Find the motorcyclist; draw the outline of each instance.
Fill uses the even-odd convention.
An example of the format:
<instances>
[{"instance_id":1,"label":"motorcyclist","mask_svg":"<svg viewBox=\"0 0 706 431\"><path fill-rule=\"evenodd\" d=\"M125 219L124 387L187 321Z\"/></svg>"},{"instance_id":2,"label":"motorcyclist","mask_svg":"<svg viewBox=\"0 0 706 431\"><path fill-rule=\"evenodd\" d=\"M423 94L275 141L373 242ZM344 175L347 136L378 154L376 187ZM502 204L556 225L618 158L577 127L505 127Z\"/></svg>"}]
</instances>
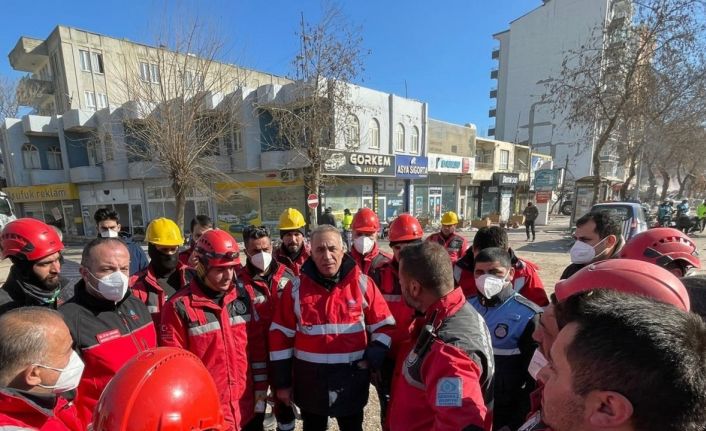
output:
<instances>
[{"instance_id":1,"label":"motorcyclist","mask_svg":"<svg viewBox=\"0 0 706 431\"><path fill-rule=\"evenodd\" d=\"M672 221L673 210L671 202L669 200L665 200L658 208L658 222L660 226L665 227L669 227L669 223Z\"/></svg>"},{"instance_id":2,"label":"motorcyclist","mask_svg":"<svg viewBox=\"0 0 706 431\"><path fill-rule=\"evenodd\" d=\"M687 215L688 217L689 211L689 204L687 199L683 199L680 204L677 205L677 212L676 217L678 218L682 215Z\"/></svg>"}]
</instances>

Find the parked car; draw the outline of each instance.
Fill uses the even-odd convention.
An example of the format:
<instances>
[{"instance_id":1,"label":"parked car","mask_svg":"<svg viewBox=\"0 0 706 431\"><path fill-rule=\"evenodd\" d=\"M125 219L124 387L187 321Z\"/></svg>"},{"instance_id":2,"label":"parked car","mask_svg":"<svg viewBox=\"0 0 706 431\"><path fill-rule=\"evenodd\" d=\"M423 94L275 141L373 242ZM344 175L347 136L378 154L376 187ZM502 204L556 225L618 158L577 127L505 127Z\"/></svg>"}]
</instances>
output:
<instances>
[{"instance_id":1,"label":"parked car","mask_svg":"<svg viewBox=\"0 0 706 431\"><path fill-rule=\"evenodd\" d=\"M628 202L607 202L596 204L591 208L591 212L596 211L607 211L622 222L622 232L623 238L627 241L633 236L648 229L647 216L643 207L640 203Z\"/></svg>"}]
</instances>

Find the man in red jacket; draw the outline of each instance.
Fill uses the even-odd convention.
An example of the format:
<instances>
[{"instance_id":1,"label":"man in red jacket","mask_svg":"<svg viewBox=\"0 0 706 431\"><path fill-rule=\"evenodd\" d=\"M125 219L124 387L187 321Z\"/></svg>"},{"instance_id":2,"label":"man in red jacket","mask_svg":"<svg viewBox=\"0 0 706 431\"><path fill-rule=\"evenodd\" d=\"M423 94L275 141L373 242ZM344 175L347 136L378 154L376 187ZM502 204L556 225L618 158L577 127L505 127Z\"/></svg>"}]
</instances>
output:
<instances>
[{"instance_id":1,"label":"man in red jacket","mask_svg":"<svg viewBox=\"0 0 706 431\"><path fill-rule=\"evenodd\" d=\"M254 293L253 303L260 320L254 324L258 327L256 332L261 339L266 341L275 310L276 303L288 283L298 280L289 268L272 259L272 244L269 232L266 227L249 226L243 230L243 237L247 259L245 265L237 271L237 278ZM287 406L275 399L274 414L277 421L277 430L286 431L294 430L295 424L295 415L291 406ZM269 366L264 362L251 364L253 368L261 368ZM265 419L264 414L258 414L254 420L262 424Z\"/></svg>"},{"instance_id":2,"label":"man in red jacket","mask_svg":"<svg viewBox=\"0 0 706 431\"><path fill-rule=\"evenodd\" d=\"M254 323L257 315L253 310L252 303L253 293L235 277L236 258L239 254L238 245L234 238L223 230L216 229L205 232L194 249L199 261L195 275L188 287L175 294L164 306L160 331L160 342L161 346L180 347L190 351L201 359L216 383L228 429L233 430L247 429L255 414L264 412L267 383L266 352L263 338L256 333L257 327Z\"/></svg>"},{"instance_id":3,"label":"man in red jacket","mask_svg":"<svg viewBox=\"0 0 706 431\"><path fill-rule=\"evenodd\" d=\"M310 248L305 236L306 223L301 212L294 208L288 208L280 215L279 224L279 229L281 241L281 246L275 250L274 255L275 259L289 268L298 277L302 266L310 254Z\"/></svg>"},{"instance_id":4,"label":"man in red jacket","mask_svg":"<svg viewBox=\"0 0 706 431\"><path fill-rule=\"evenodd\" d=\"M30 306L11 310L0 317L0 399L0 430L23 430L38 429L50 431L78 431L83 429L78 420L75 407L64 398L65 393L74 389L78 386L84 366L79 356L72 349L72 337L60 313L45 307Z\"/></svg>"},{"instance_id":5,"label":"man in red jacket","mask_svg":"<svg viewBox=\"0 0 706 431\"><path fill-rule=\"evenodd\" d=\"M322 225L312 232L312 255L303 266L300 283L289 283L279 300L269 335L270 351L277 397L287 405L294 401L300 407L305 429L309 431L327 430L328 417L336 417L340 431L362 430L363 410L368 400L370 372L379 370L391 341L390 333L395 321L373 280L361 272L351 257L345 254L341 234L334 226Z\"/></svg>"},{"instance_id":6,"label":"man in red jacket","mask_svg":"<svg viewBox=\"0 0 706 431\"><path fill-rule=\"evenodd\" d=\"M467 297L474 297L477 293L474 272L474 256L484 249L492 247L497 247L507 251L510 255L512 265L514 272L512 283L515 292L520 294L541 307L548 305L549 301L542 282L538 272L538 266L532 262L518 257L510 247L507 232L503 228L496 226L480 228L474 237L472 247L454 266L453 272L456 285L460 287Z\"/></svg>"},{"instance_id":7,"label":"man in red jacket","mask_svg":"<svg viewBox=\"0 0 706 431\"><path fill-rule=\"evenodd\" d=\"M372 277L375 270L387 262L391 260L392 256L380 250L377 242L378 234L380 227L379 219L376 213L369 208L362 208L354 215L351 226L353 241L353 246L349 253L357 263L363 273Z\"/></svg>"},{"instance_id":8,"label":"man in red jacket","mask_svg":"<svg viewBox=\"0 0 706 431\"><path fill-rule=\"evenodd\" d=\"M447 251L453 264L457 262L466 252L468 247L467 240L463 237L455 233L456 227L458 225L459 221L457 214L453 211L448 211L442 215L440 231L431 235L427 239L427 241L436 242L443 246Z\"/></svg>"},{"instance_id":9,"label":"man in red jacket","mask_svg":"<svg viewBox=\"0 0 706 431\"><path fill-rule=\"evenodd\" d=\"M424 315L424 319L416 320L412 339L403 352L405 359L401 364L401 371L395 375L388 417L390 429L394 431L449 430L488 431L492 429L493 376L494 372L493 350L488 329L482 318L467 302L462 292L454 287L450 261L446 252L439 244L426 242L404 248L400 254L400 280L404 301Z\"/></svg>"},{"instance_id":10,"label":"man in red jacket","mask_svg":"<svg viewBox=\"0 0 706 431\"><path fill-rule=\"evenodd\" d=\"M74 340L74 347L80 354L86 366L77 391L76 404L81 422L86 427L91 423L95 405L108 382L123 365L136 354L144 350L156 347L156 332L151 316L145 304L133 296L128 288L129 254L127 246L118 238L96 238L84 248L80 268L82 279L76 284L74 297L58 309L63 316Z\"/></svg>"}]
</instances>

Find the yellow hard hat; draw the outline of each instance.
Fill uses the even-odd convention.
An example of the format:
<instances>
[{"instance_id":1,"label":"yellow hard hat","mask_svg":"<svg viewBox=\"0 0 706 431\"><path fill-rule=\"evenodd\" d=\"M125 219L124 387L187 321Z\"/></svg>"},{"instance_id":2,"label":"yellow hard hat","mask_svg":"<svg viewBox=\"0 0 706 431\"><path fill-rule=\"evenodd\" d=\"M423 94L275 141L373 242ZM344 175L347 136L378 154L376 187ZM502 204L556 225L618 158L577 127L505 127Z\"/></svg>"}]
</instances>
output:
<instances>
[{"instance_id":1,"label":"yellow hard hat","mask_svg":"<svg viewBox=\"0 0 706 431\"><path fill-rule=\"evenodd\" d=\"M459 223L458 217L456 213L452 211L448 211L442 215L441 222L442 225L455 225Z\"/></svg>"},{"instance_id":2,"label":"yellow hard hat","mask_svg":"<svg viewBox=\"0 0 706 431\"><path fill-rule=\"evenodd\" d=\"M279 224L278 228L281 230L295 230L300 229L306 226L306 223L304 217L301 212L296 209L292 208L287 208L281 215L279 219Z\"/></svg>"},{"instance_id":3,"label":"yellow hard hat","mask_svg":"<svg viewBox=\"0 0 706 431\"><path fill-rule=\"evenodd\" d=\"M180 246L185 242L181 231L175 222L170 219L164 218L157 218L149 223L147 228L145 240L149 243L162 246Z\"/></svg>"}]
</instances>

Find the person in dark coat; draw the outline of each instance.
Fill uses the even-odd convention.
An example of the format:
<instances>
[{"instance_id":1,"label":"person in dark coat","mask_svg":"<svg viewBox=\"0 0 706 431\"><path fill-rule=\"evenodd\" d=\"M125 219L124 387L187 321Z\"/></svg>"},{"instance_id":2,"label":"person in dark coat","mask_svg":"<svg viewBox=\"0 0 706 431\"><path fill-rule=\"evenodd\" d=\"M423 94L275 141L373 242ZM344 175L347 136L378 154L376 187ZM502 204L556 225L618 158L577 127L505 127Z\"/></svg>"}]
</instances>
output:
<instances>
[{"instance_id":1,"label":"person in dark coat","mask_svg":"<svg viewBox=\"0 0 706 431\"><path fill-rule=\"evenodd\" d=\"M129 274L133 275L146 268L149 262L145 253L141 246L133 240L129 234L121 231L121 226L118 213L107 208L100 208L95 212L94 217L98 232L98 236L106 238L109 237L115 237L119 238L124 242L128 249L130 257L130 263Z\"/></svg>"}]
</instances>

